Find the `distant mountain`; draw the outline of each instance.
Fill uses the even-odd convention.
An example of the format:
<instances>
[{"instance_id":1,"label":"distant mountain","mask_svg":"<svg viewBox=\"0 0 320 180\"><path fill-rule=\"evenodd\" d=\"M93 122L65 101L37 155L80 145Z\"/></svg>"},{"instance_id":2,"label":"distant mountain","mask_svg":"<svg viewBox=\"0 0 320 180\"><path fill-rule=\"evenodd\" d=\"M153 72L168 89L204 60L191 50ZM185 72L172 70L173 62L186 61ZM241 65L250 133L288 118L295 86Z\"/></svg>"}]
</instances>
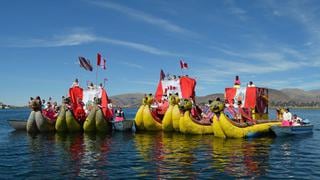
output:
<instances>
[{"instance_id":1,"label":"distant mountain","mask_svg":"<svg viewBox=\"0 0 320 180\"><path fill-rule=\"evenodd\" d=\"M128 94L124 94L113 96L110 97L110 98L115 106L128 107L137 107L141 105L142 99L144 97L144 93L132 93Z\"/></svg>"},{"instance_id":2,"label":"distant mountain","mask_svg":"<svg viewBox=\"0 0 320 180\"><path fill-rule=\"evenodd\" d=\"M309 107L320 107L320 89L318 90L305 91L300 89L285 89L279 90L273 89L269 89L269 104L272 106L295 106L302 107L300 106ZM113 101L113 105L118 105L122 107L136 107L140 106L144 93L132 93L130 94L123 94L115 96L110 97ZM207 103L209 99L214 100L218 97L222 100L224 99L224 93L214 93L216 94L211 94L204 96L196 96L196 103Z\"/></svg>"}]
</instances>

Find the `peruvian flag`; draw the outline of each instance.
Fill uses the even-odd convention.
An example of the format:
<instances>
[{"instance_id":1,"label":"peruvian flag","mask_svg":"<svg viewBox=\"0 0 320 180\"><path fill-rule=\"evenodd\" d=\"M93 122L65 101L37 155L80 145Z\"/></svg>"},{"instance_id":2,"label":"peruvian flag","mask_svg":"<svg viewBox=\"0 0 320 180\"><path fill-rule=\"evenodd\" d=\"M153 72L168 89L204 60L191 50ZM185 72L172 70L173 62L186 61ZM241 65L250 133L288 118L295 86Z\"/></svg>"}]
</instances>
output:
<instances>
[{"instance_id":1,"label":"peruvian flag","mask_svg":"<svg viewBox=\"0 0 320 180\"><path fill-rule=\"evenodd\" d=\"M181 69L188 69L188 65L185 61L181 60L180 61L180 65Z\"/></svg>"},{"instance_id":2,"label":"peruvian flag","mask_svg":"<svg viewBox=\"0 0 320 180\"><path fill-rule=\"evenodd\" d=\"M97 66L99 66L103 68L104 69L106 69L106 61L104 58L102 61L102 55L99 53L97 53Z\"/></svg>"},{"instance_id":3,"label":"peruvian flag","mask_svg":"<svg viewBox=\"0 0 320 180\"><path fill-rule=\"evenodd\" d=\"M86 112L90 110L92 108L94 100L94 98L101 98L101 108L103 112L106 119L108 119L112 118L112 112L109 108L108 110L108 96L105 89L104 88L92 89L88 89L84 90L80 87L76 86L69 89L69 95L71 98L72 105L74 114L77 119L78 115L78 114L75 113L77 108L81 105L79 103L79 99L84 103L84 107L83 107Z\"/></svg>"},{"instance_id":4,"label":"peruvian flag","mask_svg":"<svg viewBox=\"0 0 320 180\"><path fill-rule=\"evenodd\" d=\"M225 91L225 97L231 105L232 102L234 102L234 107L238 107L238 101L241 101L242 103L242 107L249 108L255 108L258 102L257 94L259 91L259 89L263 89L264 88L250 87L243 87L239 88L226 88Z\"/></svg>"},{"instance_id":5,"label":"peruvian flag","mask_svg":"<svg viewBox=\"0 0 320 180\"><path fill-rule=\"evenodd\" d=\"M155 97L157 100L161 100L163 95L165 94L168 96L171 94L179 94L177 95L181 98L194 98L195 96L195 89L196 83L195 79L189 77L183 76L183 77L175 79L169 79L171 80L166 79L160 80L158 84L157 91L156 89Z\"/></svg>"}]
</instances>

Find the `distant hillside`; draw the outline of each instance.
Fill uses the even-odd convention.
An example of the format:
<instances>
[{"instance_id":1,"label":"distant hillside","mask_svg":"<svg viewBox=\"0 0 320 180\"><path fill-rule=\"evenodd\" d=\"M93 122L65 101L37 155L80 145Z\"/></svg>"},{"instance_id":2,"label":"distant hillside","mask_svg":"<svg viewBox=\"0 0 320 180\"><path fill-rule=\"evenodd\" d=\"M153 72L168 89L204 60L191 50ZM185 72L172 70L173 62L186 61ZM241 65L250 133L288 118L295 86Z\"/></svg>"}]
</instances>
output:
<instances>
[{"instance_id":1,"label":"distant hillside","mask_svg":"<svg viewBox=\"0 0 320 180\"><path fill-rule=\"evenodd\" d=\"M285 106L308 107L320 107L320 90L305 91L300 89L285 89L279 90L273 89L269 89L269 102L270 106ZM132 93L130 94L124 94L110 97L113 101L113 105L118 105L122 107L137 107L141 105L141 101L145 93ZM224 98L224 93L214 93L216 94L211 94L204 96L200 96L196 97L196 102L201 103L207 103L209 99L215 100L218 96L222 101Z\"/></svg>"},{"instance_id":2,"label":"distant hillside","mask_svg":"<svg viewBox=\"0 0 320 180\"><path fill-rule=\"evenodd\" d=\"M144 97L144 93L132 93L128 94L123 94L109 97L111 99L113 104L117 106L126 107L137 107L141 105L142 98Z\"/></svg>"}]
</instances>

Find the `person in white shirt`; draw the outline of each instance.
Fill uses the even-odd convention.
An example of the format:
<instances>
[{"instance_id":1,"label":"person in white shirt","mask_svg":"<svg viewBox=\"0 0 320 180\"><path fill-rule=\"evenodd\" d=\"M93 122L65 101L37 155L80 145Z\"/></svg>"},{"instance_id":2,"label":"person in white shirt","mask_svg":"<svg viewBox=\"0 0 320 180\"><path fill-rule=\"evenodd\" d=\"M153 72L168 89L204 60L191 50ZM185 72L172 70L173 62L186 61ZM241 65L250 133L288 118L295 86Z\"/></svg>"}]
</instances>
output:
<instances>
[{"instance_id":1,"label":"person in white shirt","mask_svg":"<svg viewBox=\"0 0 320 180\"><path fill-rule=\"evenodd\" d=\"M292 115L289 109L290 108L285 108L285 112L283 114L283 118L282 125L285 126L291 126L292 124Z\"/></svg>"}]
</instances>

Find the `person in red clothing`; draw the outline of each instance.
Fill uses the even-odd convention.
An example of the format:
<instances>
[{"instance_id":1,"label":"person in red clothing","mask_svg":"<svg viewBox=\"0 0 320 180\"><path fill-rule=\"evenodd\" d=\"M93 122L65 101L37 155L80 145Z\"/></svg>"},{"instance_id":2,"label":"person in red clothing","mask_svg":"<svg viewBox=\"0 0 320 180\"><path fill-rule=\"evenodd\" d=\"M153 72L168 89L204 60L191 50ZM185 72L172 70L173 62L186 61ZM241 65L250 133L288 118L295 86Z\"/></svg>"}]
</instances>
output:
<instances>
[{"instance_id":1,"label":"person in red clothing","mask_svg":"<svg viewBox=\"0 0 320 180\"><path fill-rule=\"evenodd\" d=\"M85 111L83 107L84 107L84 104L81 98L78 98L77 103L77 108L76 108L74 113L77 121L80 123L83 123L85 121L86 115Z\"/></svg>"},{"instance_id":2,"label":"person in red clothing","mask_svg":"<svg viewBox=\"0 0 320 180\"><path fill-rule=\"evenodd\" d=\"M239 88L241 84L239 76L238 75L235 77L234 86L235 88Z\"/></svg>"}]
</instances>

